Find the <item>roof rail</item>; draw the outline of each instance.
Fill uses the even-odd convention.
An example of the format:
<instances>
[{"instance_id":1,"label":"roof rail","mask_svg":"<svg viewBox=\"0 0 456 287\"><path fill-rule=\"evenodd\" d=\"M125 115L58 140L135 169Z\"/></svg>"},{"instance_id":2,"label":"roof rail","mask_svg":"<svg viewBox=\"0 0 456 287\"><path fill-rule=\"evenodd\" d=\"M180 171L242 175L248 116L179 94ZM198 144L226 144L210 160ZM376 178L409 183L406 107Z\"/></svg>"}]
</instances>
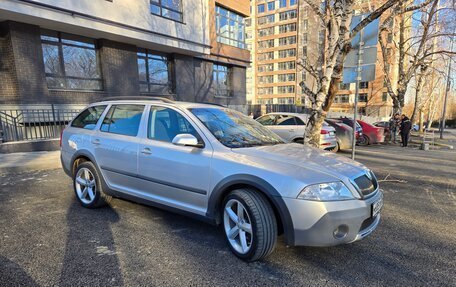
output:
<instances>
[{"instance_id":1,"label":"roof rail","mask_svg":"<svg viewBox=\"0 0 456 287\"><path fill-rule=\"evenodd\" d=\"M102 99L107 101L114 100L157 100L162 101L168 103L174 103L174 101L170 99L164 97L150 96L117 96L113 97L109 97L105 98Z\"/></svg>"},{"instance_id":2,"label":"roof rail","mask_svg":"<svg viewBox=\"0 0 456 287\"><path fill-rule=\"evenodd\" d=\"M199 102L202 104L215 105L216 106L225 107L226 109L226 106L222 104L215 103L209 102Z\"/></svg>"}]
</instances>

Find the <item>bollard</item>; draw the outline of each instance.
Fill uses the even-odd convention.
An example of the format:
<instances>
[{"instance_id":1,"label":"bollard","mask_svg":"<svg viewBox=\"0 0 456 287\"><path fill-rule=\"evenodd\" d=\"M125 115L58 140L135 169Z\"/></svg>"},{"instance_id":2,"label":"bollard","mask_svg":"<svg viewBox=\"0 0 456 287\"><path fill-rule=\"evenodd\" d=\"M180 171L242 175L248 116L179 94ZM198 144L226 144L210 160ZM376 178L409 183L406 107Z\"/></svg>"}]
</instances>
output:
<instances>
[{"instance_id":1,"label":"bollard","mask_svg":"<svg viewBox=\"0 0 456 287\"><path fill-rule=\"evenodd\" d=\"M420 149L426 151L430 150L429 149L429 143L423 143L422 142L421 147Z\"/></svg>"}]
</instances>

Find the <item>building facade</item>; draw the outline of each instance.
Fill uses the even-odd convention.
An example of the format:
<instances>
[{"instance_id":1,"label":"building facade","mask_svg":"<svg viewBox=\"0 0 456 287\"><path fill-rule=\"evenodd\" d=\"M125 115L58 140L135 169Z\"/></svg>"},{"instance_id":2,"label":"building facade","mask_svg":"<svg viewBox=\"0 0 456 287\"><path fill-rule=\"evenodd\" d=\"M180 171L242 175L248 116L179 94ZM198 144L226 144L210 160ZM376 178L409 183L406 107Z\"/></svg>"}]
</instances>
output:
<instances>
[{"instance_id":1,"label":"building facade","mask_svg":"<svg viewBox=\"0 0 456 287\"><path fill-rule=\"evenodd\" d=\"M119 96L163 96L186 101L210 102L228 105L244 105L246 101L246 69L249 64L249 53L245 44L244 20L249 14L249 0L230 1L226 0L174 0L170 1L154 0L81 0L77 1L67 0L2 0L0 4L0 105L69 104L85 104L105 98Z\"/></svg>"},{"instance_id":2,"label":"building facade","mask_svg":"<svg viewBox=\"0 0 456 287\"><path fill-rule=\"evenodd\" d=\"M309 75L297 63L301 61L307 61L316 68L319 64L317 60L325 47L325 32L318 18L305 1L299 0L251 0L251 17L246 20L246 41L251 53L252 66L247 69L247 100L256 104L295 104L309 106L310 103L299 84L303 80L310 89L315 86L315 79ZM392 103L384 83L384 77L383 62L379 45L375 81L360 83L359 107L358 112L363 115L384 117L389 116L392 110ZM352 113L355 95L355 83L344 85L342 84L333 104L331 110L337 112ZM393 46L395 32L388 36L388 48L390 78L394 84L396 77L397 64L395 52ZM371 11L375 8L375 1L361 1L355 12L360 13Z\"/></svg>"}]
</instances>

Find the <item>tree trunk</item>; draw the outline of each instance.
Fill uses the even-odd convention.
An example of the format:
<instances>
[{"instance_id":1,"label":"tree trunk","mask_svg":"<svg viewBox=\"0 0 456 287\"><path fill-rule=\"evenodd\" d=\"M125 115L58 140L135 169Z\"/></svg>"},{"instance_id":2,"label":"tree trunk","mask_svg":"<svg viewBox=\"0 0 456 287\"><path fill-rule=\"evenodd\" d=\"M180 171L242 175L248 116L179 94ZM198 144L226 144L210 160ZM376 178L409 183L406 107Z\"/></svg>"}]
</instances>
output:
<instances>
[{"instance_id":1,"label":"tree trunk","mask_svg":"<svg viewBox=\"0 0 456 287\"><path fill-rule=\"evenodd\" d=\"M326 117L326 112L320 109L321 110L314 110L310 116L307 124L306 127L304 138L304 144L309 145L315 147L319 147L320 145L320 136L323 123Z\"/></svg>"},{"instance_id":2,"label":"tree trunk","mask_svg":"<svg viewBox=\"0 0 456 287\"><path fill-rule=\"evenodd\" d=\"M423 128L424 122L424 116L423 109L420 109L419 112L419 130L420 136L423 136L424 132L424 126Z\"/></svg>"}]
</instances>

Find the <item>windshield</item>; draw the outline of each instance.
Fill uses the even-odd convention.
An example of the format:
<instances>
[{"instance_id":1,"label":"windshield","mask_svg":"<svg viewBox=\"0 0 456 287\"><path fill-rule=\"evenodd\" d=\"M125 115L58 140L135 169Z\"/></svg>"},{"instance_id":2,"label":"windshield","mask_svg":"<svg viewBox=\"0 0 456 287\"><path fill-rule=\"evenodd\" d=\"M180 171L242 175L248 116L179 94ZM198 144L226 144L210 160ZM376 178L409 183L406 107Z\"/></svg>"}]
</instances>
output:
<instances>
[{"instance_id":1,"label":"windshield","mask_svg":"<svg viewBox=\"0 0 456 287\"><path fill-rule=\"evenodd\" d=\"M224 145L231 148L237 148L279 144L284 142L278 136L254 120L236 111L228 109L212 108L193 108L189 110L210 130L210 132Z\"/></svg>"}]
</instances>

